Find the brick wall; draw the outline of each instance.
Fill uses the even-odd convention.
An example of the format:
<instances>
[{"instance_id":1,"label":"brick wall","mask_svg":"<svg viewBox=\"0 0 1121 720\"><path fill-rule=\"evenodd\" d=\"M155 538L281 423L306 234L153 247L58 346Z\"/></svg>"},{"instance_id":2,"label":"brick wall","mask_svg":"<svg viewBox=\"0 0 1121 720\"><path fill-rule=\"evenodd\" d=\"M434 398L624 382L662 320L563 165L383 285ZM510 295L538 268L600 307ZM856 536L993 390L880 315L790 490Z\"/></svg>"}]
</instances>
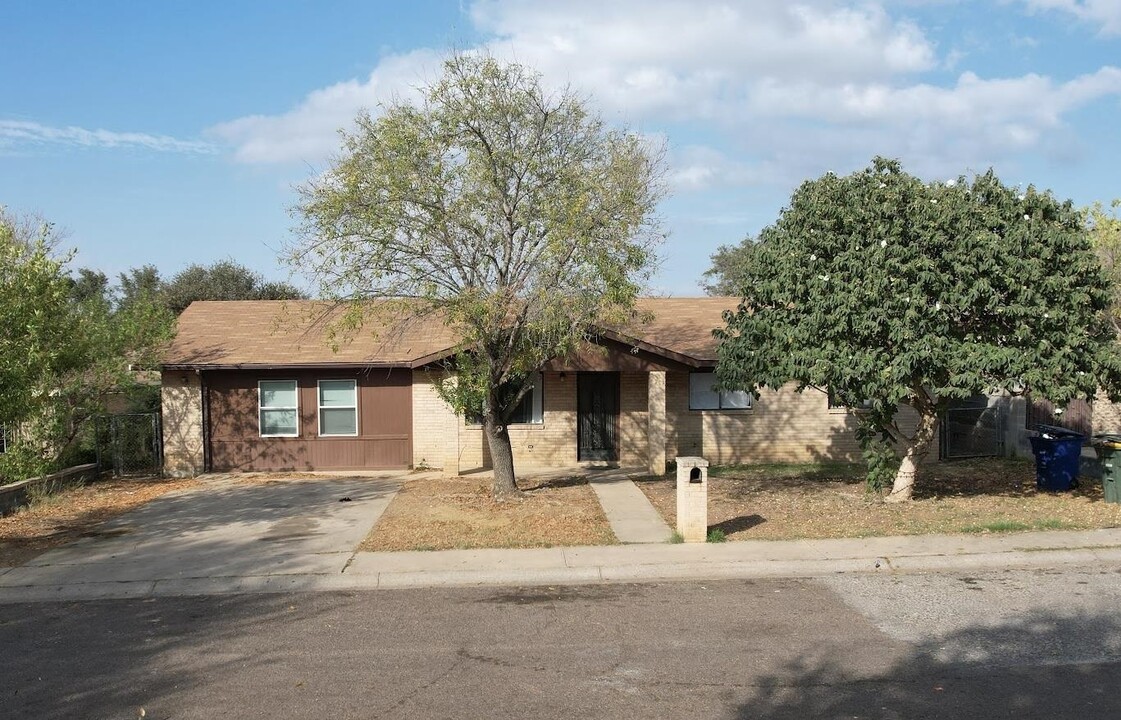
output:
<instances>
[{"instance_id":1,"label":"brick wall","mask_svg":"<svg viewBox=\"0 0 1121 720\"><path fill-rule=\"evenodd\" d=\"M161 379L161 403L163 436L164 474L172 476L191 476L203 472L203 448L201 383L198 373L183 371L163 371Z\"/></svg>"},{"instance_id":2,"label":"brick wall","mask_svg":"<svg viewBox=\"0 0 1121 720\"><path fill-rule=\"evenodd\" d=\"M792 385L777 391L761 391L750 410L697 411L688 409L688 373L667 373L667 456L685 455L702 456L714 464L785 462L860 461L860 448L855 436L857 420L854 414L843 409L829 409L827 393L810 388L798 394ZM910 408L903 408L899 420L906 430L913 429L915 417Z\"/></svg>"},{"instance_id":3,"label":"brick wall","mask_svg":"<svg viewBox=\"0 0 1121 720\"><path fill-rule=\"evenodd\" d=\"M509 425L509 431L517 472L526 469L575 465L577 454L576 415L576 379L574 373L568 372L562 381L560 372L543 372L542 423ZM490 467L489 449L481 426L468 424L459 417L459 458L461 471Z\"/></svg>"},{"instance_id":4,"label":"brick wall","mask_svg":"<svg viewBox=\"0 0 1121 720\"><path fill-rule=\"evenodd\" d=\"M699 455L714 464L780 462L859 461L860 451L855 436L856 416L842 409L829 409L826 393L810 388L799 394L791 387L761 393L750 411L693 411L688 409L688 373L666 372L666 420L665 435L667 460L677 455ZM509 428L516 466L519 472L546 467L577 465L576 373L545 372L542 424L513 425ZM424 373L418 372L414 384L414 461L438 467L430 457L448 458L454 452L460 472L490 467L489 451L481 428L453 415L425 385ZM620 376L619 459L622 466L643 467L649 465L648 390L646 372L622 372ZM900 422L908 429L913 427L914 413L904 408ZM450 461L441 460L442 466L450 467Z\"/></svg>"},{"instance_id":5,"label":"brick wall","mask_svg":"<svg viewBox=\"0 0 1121 720\"><path fill-rule=\"evenodd\" d=\"M1121 405L1110 402L1107 394L1103 391L1099 391L1092 404L1092 430L1095 434L1100 433L1107 433L1114 434L1121 433Z\"/></svg>"},{"instance_id":6,"label":"brick wall","mask_svg":"<svg viewBox=\"0 0 1121 720\"><path fill-rule=\"evenodd\" d=\"M451 407L438 396L435 388L448 374L440 371L415 370L413 376L412 466L416 467L439 468L451 473L459 473L459 443L458 428L463 421L456 416Z\"/></svg>"}]
</instances>

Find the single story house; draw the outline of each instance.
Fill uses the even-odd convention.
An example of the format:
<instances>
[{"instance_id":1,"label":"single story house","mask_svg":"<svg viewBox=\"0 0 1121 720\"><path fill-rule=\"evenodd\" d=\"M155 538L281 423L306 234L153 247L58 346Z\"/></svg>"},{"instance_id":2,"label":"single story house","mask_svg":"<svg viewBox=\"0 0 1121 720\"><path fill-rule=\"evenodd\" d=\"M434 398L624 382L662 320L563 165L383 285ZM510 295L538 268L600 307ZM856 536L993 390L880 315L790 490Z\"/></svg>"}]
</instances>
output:
<instances>
[{"instance_id":1,"label":"single story house","mask_svg":"<svg viewBox=\"0 0 1121 720\"><path fill-rule=\"evenodd\" d=\"M488 448L480 426L454 413L433 389L447 375L443 365L458 343L454 331L435 318L392 321L363 328L350 340L331 348L325 304L314 301L211 301L194 303L179 317L178 332L161 368L165 471L175 474L239 470L334 470L427 467L457 473L488 467ZM721 311L735 307L734 298L644 298L640 304L650 321L627 331L604 329L571 357L553 360L540 369L535 385L509 425L518 470L607 462L661 473L676 455L702 455L714 463L851 460L859 458L855 416L845 408L831 406L827 392L811 389L799 394L790 387L753 396L742 392L718 392L713 389L716 344L711 331L722 324Z\"/></svg>"}]
</instances>

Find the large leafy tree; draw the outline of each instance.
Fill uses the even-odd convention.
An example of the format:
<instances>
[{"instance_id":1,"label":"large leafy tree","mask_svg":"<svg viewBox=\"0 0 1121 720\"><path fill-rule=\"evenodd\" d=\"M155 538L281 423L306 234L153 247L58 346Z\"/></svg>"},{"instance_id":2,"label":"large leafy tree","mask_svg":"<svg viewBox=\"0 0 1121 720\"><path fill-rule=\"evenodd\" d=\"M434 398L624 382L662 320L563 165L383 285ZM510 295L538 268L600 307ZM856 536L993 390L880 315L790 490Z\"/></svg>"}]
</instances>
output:
<instances>
[{"instance_id":1,"label":"large leafy tree","mask_svg":"<svg viewBox=\"0 0 1121 720\"><path fill-rule=\"evenodd\" d=\"M444 395L459 412L481 415L494 469L496 497L517 494L507 419L529 388L528 375L546 360L570 352L597 324L627 318L655 260L655 245L661 235L652 215L660 192L660 159L637 135L609 128L571 90L548 91L534 72L490 57L460 54L445 61L443 76L425 88L420 104L391 103L376 117L360 114L355 132L344 134L342 152L328 171L305 187L297 212L306 221L288 259L310 273L325 297L350 301L349 322L360 325L364 315L385 304L362 301L391 298L407 301L410 314L438 313L463 334L456 381L444 385Z\"/></svg>"},{"instance_id":2,"label":"large leafy tree","mask_svg":"<svg viewBox=\"0 0 1121 720\"><path fill-rule=\"evenodd\" d=\"M1108 209L1101 203L1096 203L1087 209L1088 226L1092 242L1109 280L1111 288L1111 303L1109 313L1110 320L1116 332L1121 336L1121 219L1117 215L1117 210L1121 205L1121 199L1114 199L1110 204Z\"/></svg>"},{"instance_id":3,"label":"large leafy tree","mask_svg":"<svg viewBox=\"0 0 1121 720\"><path fill-rule=\"evenodd\" d=\"M748 236L737 245L721 245L711 257L712 266L703 274L703 286L707 295L718 296L727 296L737 294L742 284L742 279L751 253L756 246L757 238Z\"/></svg>"},{"instance_id":4,"label":"large leafy tree","mask_svg":"<svg viewBox=\"0 0 1121 720\"><path fill-rule=\"evenodd\" d=\"M71 288L64 270L65 259L56 258L52 250L57 241L54 229L48 224L35 225L0 208L0 427L13 428L34 412L37 406L46 401L50 378L66 371L76 363L70 339L77 329L74 317L67 311Z\"/></svg>"},{"instance_id":5,"label":"large leafy tree","mask_svg":"<svg viewBox=\"0 0 1121 720\"><path fill-rule=\"evenodd\" d=\"M902 459L888 500L910 499L917 474L935 439L939 414L954 400L985 392L1033 393L1063 403L1077 396L1093 396L1099 385L1116 390L1120 371L1113 333L1105 316L1111 290L1092 249L1081 211L1043 191L1007 187L991 172L946 183L926 183L903 171L898 162L877 158L868 169L842 177L830 173L799 187L775 224L766 228L745 267L739 290L743 300L722 329L718 373L725 386L740 388L780 387L788 383L830 389L841 402L853 407L872 401L864 416L870 426L894 442ZM913 430L898 422L900 406L912 407L918 418Z\"/></svg>"},{"instance_id":6,"label":"large leafy tree","mask_svg":"<svg viewBox=\"0 0 1121 720\"><path fill-rule=\"evenodd\" d=\"M129 365L154 363L160 349L171 333L172 315L156 302L137 300L126 307L117 302L104 274L84 268L71 275L66 271L71 254L57 252L59 236L52 225L0 212L0 426L14 432L15 441L1 460L0 474L12 479L49 469L60 457L70 456L87 436L88 420L103 410L106 397L134 385Z\"/></svg>"},{"instance_id":7,"label":"large leafy tree","mask_svg":"<svg viewBox=\"0 0 1121 720\"><path fill-rule=\"evenodd\" d=\"M159 295L168 308L177 316L194 300L278 300L303 298L307 295L297 288L287 283L265 280L261 275L232 260L223 260L208 266L195 264L188 267L173 276L169 281L159 284ZM129 278L130 284L142 292L151 286L151 271L147 267L134 270Z\"/></svg>"}]
</instances>

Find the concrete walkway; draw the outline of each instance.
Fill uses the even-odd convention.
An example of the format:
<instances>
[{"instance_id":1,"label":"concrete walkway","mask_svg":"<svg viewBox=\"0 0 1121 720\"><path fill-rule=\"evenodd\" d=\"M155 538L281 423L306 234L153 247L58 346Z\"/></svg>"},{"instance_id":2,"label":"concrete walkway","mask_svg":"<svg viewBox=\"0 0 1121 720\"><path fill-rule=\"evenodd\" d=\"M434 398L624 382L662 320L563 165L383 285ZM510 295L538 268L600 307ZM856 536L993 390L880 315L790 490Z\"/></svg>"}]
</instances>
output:
<instances>
[{"instance_id":1,"label":"concrete walkway","mask_svg":"<svg viewBox=\"0 0 1121 720\"><path fill-rule=\"evenodd\" d=\"M626 544L639 543L662 543L668 541L672 531L644 494L630 478L644 472L624 469L586 471L589 483L596 495L613 531L619 542Z\"/></svg>"}]
</instances>

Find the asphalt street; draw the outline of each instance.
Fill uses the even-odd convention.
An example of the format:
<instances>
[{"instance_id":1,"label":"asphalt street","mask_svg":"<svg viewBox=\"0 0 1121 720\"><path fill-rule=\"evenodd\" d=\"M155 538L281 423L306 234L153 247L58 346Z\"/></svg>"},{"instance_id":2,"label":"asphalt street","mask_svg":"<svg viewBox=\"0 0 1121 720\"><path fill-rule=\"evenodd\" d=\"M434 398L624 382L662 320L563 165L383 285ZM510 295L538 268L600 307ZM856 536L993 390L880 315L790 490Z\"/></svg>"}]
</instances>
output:
<instances>
[{"instance_id":1,"label":"asphalt street","mask_svg":"<svg viewBox=\"0 0 1121 720\"><path fill-rule=\"evenodd\" d=\"M780 579L492 589L458 588L152 598L0 606L0 717L7 718L251 718L969 718L1121 718L1121 572L1116 568L1060 568L978 573L874 575L844 574L817 580Z\"/></svg>"}]
</instances>

